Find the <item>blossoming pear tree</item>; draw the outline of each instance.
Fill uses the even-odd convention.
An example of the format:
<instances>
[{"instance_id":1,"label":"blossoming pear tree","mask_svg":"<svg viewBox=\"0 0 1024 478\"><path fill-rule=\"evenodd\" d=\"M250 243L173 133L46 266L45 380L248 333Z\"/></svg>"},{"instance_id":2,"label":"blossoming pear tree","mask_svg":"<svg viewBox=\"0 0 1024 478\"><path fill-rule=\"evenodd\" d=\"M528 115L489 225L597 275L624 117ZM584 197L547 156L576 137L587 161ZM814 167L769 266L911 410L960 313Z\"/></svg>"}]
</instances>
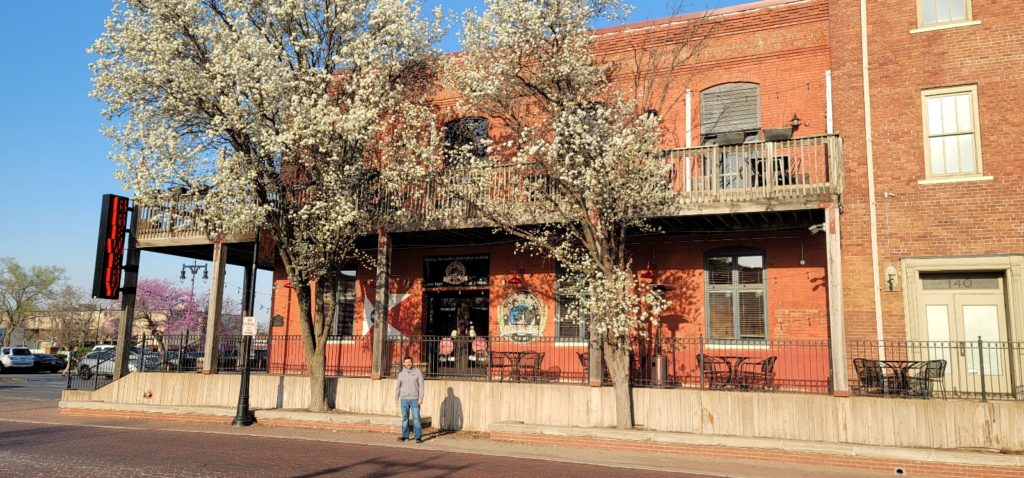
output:
<instances>
[{"instance_id":1,"label":"blossoming pear tree","mask_svg":"<svg viewBox=\"0 0 1024 478\"><path fill-rule=\"evenodd\" d=\"M622 19L629 8L617 0L488 0L483 14L465 13L462 53L447 60L444 83L460 95L459 113L490 118L494 126L485 155L463 147L458 161L451 161L440 181L470 209L496 227L519 239L519 252L539 254L555 259L566 273L558 285L560 293L575 295L568 317L587 317L592 364L599 363L602 354L614 387L617 427L633 427L630 375L631 342L669 303L635 274L628 246L632 234L655 231L647 219L665 215L675 206L668 166L658 151L666 133L657 110L664 115L678 95L667 84L680 78L669 74L697 54L697 27L680 28L676 43L659 48L640 42L618 53L601 53L596 47L592 25L598 21ZM642 74L662 70L665 75Z\"/></svg>"},{"instance_id":2,"label":"blossoming pear tree","mask_svg":"<svg viewBox=\"0 0 1024 478\"><path fill-rule=\"evenodd\" d=\"M114 141L111 156L118 167L116 175L141 206L166 206L162 219L199 221L214 235L259 228L272 234L278 254L298 299L299 321L310 378L310 411L328 409L324 372L327 337L336 314L314 309L314 294L337 293L337 275L356 258L355 237L371 232L376 222L368 196L380 185L401 179L403 164L430 156L434 147L417 135L405 134L433 121L428 102L432 85L433 45L441 34L439 13L427 14L415 0L118 0L91 52L99 57L92 65L95 97L105 104L106 134Z\"/></svg>"}]
</instances>

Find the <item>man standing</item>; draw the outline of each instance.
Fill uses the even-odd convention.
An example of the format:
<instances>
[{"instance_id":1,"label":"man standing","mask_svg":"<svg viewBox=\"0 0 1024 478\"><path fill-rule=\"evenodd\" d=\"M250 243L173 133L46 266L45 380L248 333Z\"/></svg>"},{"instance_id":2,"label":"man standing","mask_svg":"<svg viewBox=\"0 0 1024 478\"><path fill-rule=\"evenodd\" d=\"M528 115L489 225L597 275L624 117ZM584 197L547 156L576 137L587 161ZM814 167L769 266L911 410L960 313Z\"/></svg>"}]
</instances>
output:
<instances>
[{"instance_id":1,"label":"man standing","mask_svg":"<svg viewBox=\"0 0 1024 478\"><path fill-rule=\"evenodd\" d=\"M422 429L420 413L424 390L424 378L422 373L418 368L414 368L412 358L407 355L403 360L403 368L398 375L395 388L395 400L400 407L402 419L401 421L402 433L398 441L403 442L408 439L408 424L411 412L413 420L415 443L422 443Z\"/></svg>"}]
</instances>

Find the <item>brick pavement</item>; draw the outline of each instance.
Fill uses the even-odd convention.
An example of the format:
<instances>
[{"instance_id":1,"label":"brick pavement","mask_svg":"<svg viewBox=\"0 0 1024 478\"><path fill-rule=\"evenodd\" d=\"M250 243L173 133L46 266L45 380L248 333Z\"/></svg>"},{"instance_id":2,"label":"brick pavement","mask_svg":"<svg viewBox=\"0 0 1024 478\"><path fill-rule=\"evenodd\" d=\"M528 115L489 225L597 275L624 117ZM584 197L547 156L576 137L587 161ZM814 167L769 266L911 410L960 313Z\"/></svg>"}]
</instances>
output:
<instances>
[{"instance_id":1,"label":"brick pavement","mask_svg":"<svg viewBox=\"0 0 1024 478\"><path fill-rule=\"evenodd\" d=\"M9 401L0 410L0 467L28 472L28 476L48 475L69 465L87 477L106 466L126 476L236 476L257 473L261 476L387 476L398 473L410 476L540 476L666 476L671 472L675 476L721 476L806 478L822 476L841 478L883 476L848 470L829 470L805 464L769 464L743 461L676 456L628 450L569 449L545 445L491 441L481 434L460 433L444 435L431 434L423 445L398 444L392 434L362 431L294 428L262 424L244 429L232 428L224 417L166 420L142 417L63 415L52 401ZM13 430L26 430L13 435L28 437L52 436L68 439L40 446L30 443L12 451L8 438ZM253 460L253 467L235 462L238 456ZM118 450L124 461L117 461L110 450ZM231 456L233 467L224 467L225 456ZM413 464L425 466L418 472Z\"/></svg>"}]
</instances>

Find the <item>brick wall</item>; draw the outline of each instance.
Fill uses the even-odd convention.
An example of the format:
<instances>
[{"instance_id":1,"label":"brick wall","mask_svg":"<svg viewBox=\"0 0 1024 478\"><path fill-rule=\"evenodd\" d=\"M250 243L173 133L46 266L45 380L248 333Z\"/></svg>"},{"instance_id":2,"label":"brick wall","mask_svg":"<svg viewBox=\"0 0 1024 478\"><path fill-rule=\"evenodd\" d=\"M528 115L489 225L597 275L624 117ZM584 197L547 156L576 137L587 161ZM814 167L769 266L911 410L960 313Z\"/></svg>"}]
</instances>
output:
<instances>
[{"instance_id":1,"label":"brick wall","mask_svg":"<svg viewBox=\"0 0 1024 478\"><path fill-rule=\"evenodd\" d=\"M916 3L903 0L869 1L869 52L880 271L891 265L899 269L900 258L1015 253L1024 252L1024 196L1020 185L1024 175L1014 139L1024 125L1024 48L1024 30L1019 21L1019 5L1000 0L973 0L973 17L982 24L913 34L909 31L917 27ZM831 0L830 5L835 124L845 143L846 188L843 200L843 261L847 334L850 339L870 339L875 337L861 66L859 1ZM994 177L988 181L922 185L917 182L925 178L921 91L927 89L976 83L978 91L983 174ZM902 290L881 292L885 339L900 339L905 333Z\"/></svg>"}]
</instances>

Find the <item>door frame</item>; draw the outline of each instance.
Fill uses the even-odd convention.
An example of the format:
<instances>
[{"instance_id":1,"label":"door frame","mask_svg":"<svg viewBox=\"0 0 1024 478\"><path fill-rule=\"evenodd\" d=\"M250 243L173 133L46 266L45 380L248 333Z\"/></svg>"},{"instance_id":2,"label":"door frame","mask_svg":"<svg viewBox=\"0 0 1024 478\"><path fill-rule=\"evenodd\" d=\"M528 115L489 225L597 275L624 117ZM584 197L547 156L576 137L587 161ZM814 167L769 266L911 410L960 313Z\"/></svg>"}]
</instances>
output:
<instances>
[{"instance_id":1,"label":"door frame","mask_svg":"<svg viewBox=\"0 0 1024 478\"><path fill-rule=\"evenodd\" d=\"M904 283L903 291L904 295L905 330L906 338L927 337L927 320L924 316L920 296L923 291L920 273L991 272L1003 275L1005 313L1007 320L1008 340L1016 342L1024 342L1024 255L992 255L982 256L935 257L929 258L901 258L901 266Z\"/></svg>"}]
</instances>

